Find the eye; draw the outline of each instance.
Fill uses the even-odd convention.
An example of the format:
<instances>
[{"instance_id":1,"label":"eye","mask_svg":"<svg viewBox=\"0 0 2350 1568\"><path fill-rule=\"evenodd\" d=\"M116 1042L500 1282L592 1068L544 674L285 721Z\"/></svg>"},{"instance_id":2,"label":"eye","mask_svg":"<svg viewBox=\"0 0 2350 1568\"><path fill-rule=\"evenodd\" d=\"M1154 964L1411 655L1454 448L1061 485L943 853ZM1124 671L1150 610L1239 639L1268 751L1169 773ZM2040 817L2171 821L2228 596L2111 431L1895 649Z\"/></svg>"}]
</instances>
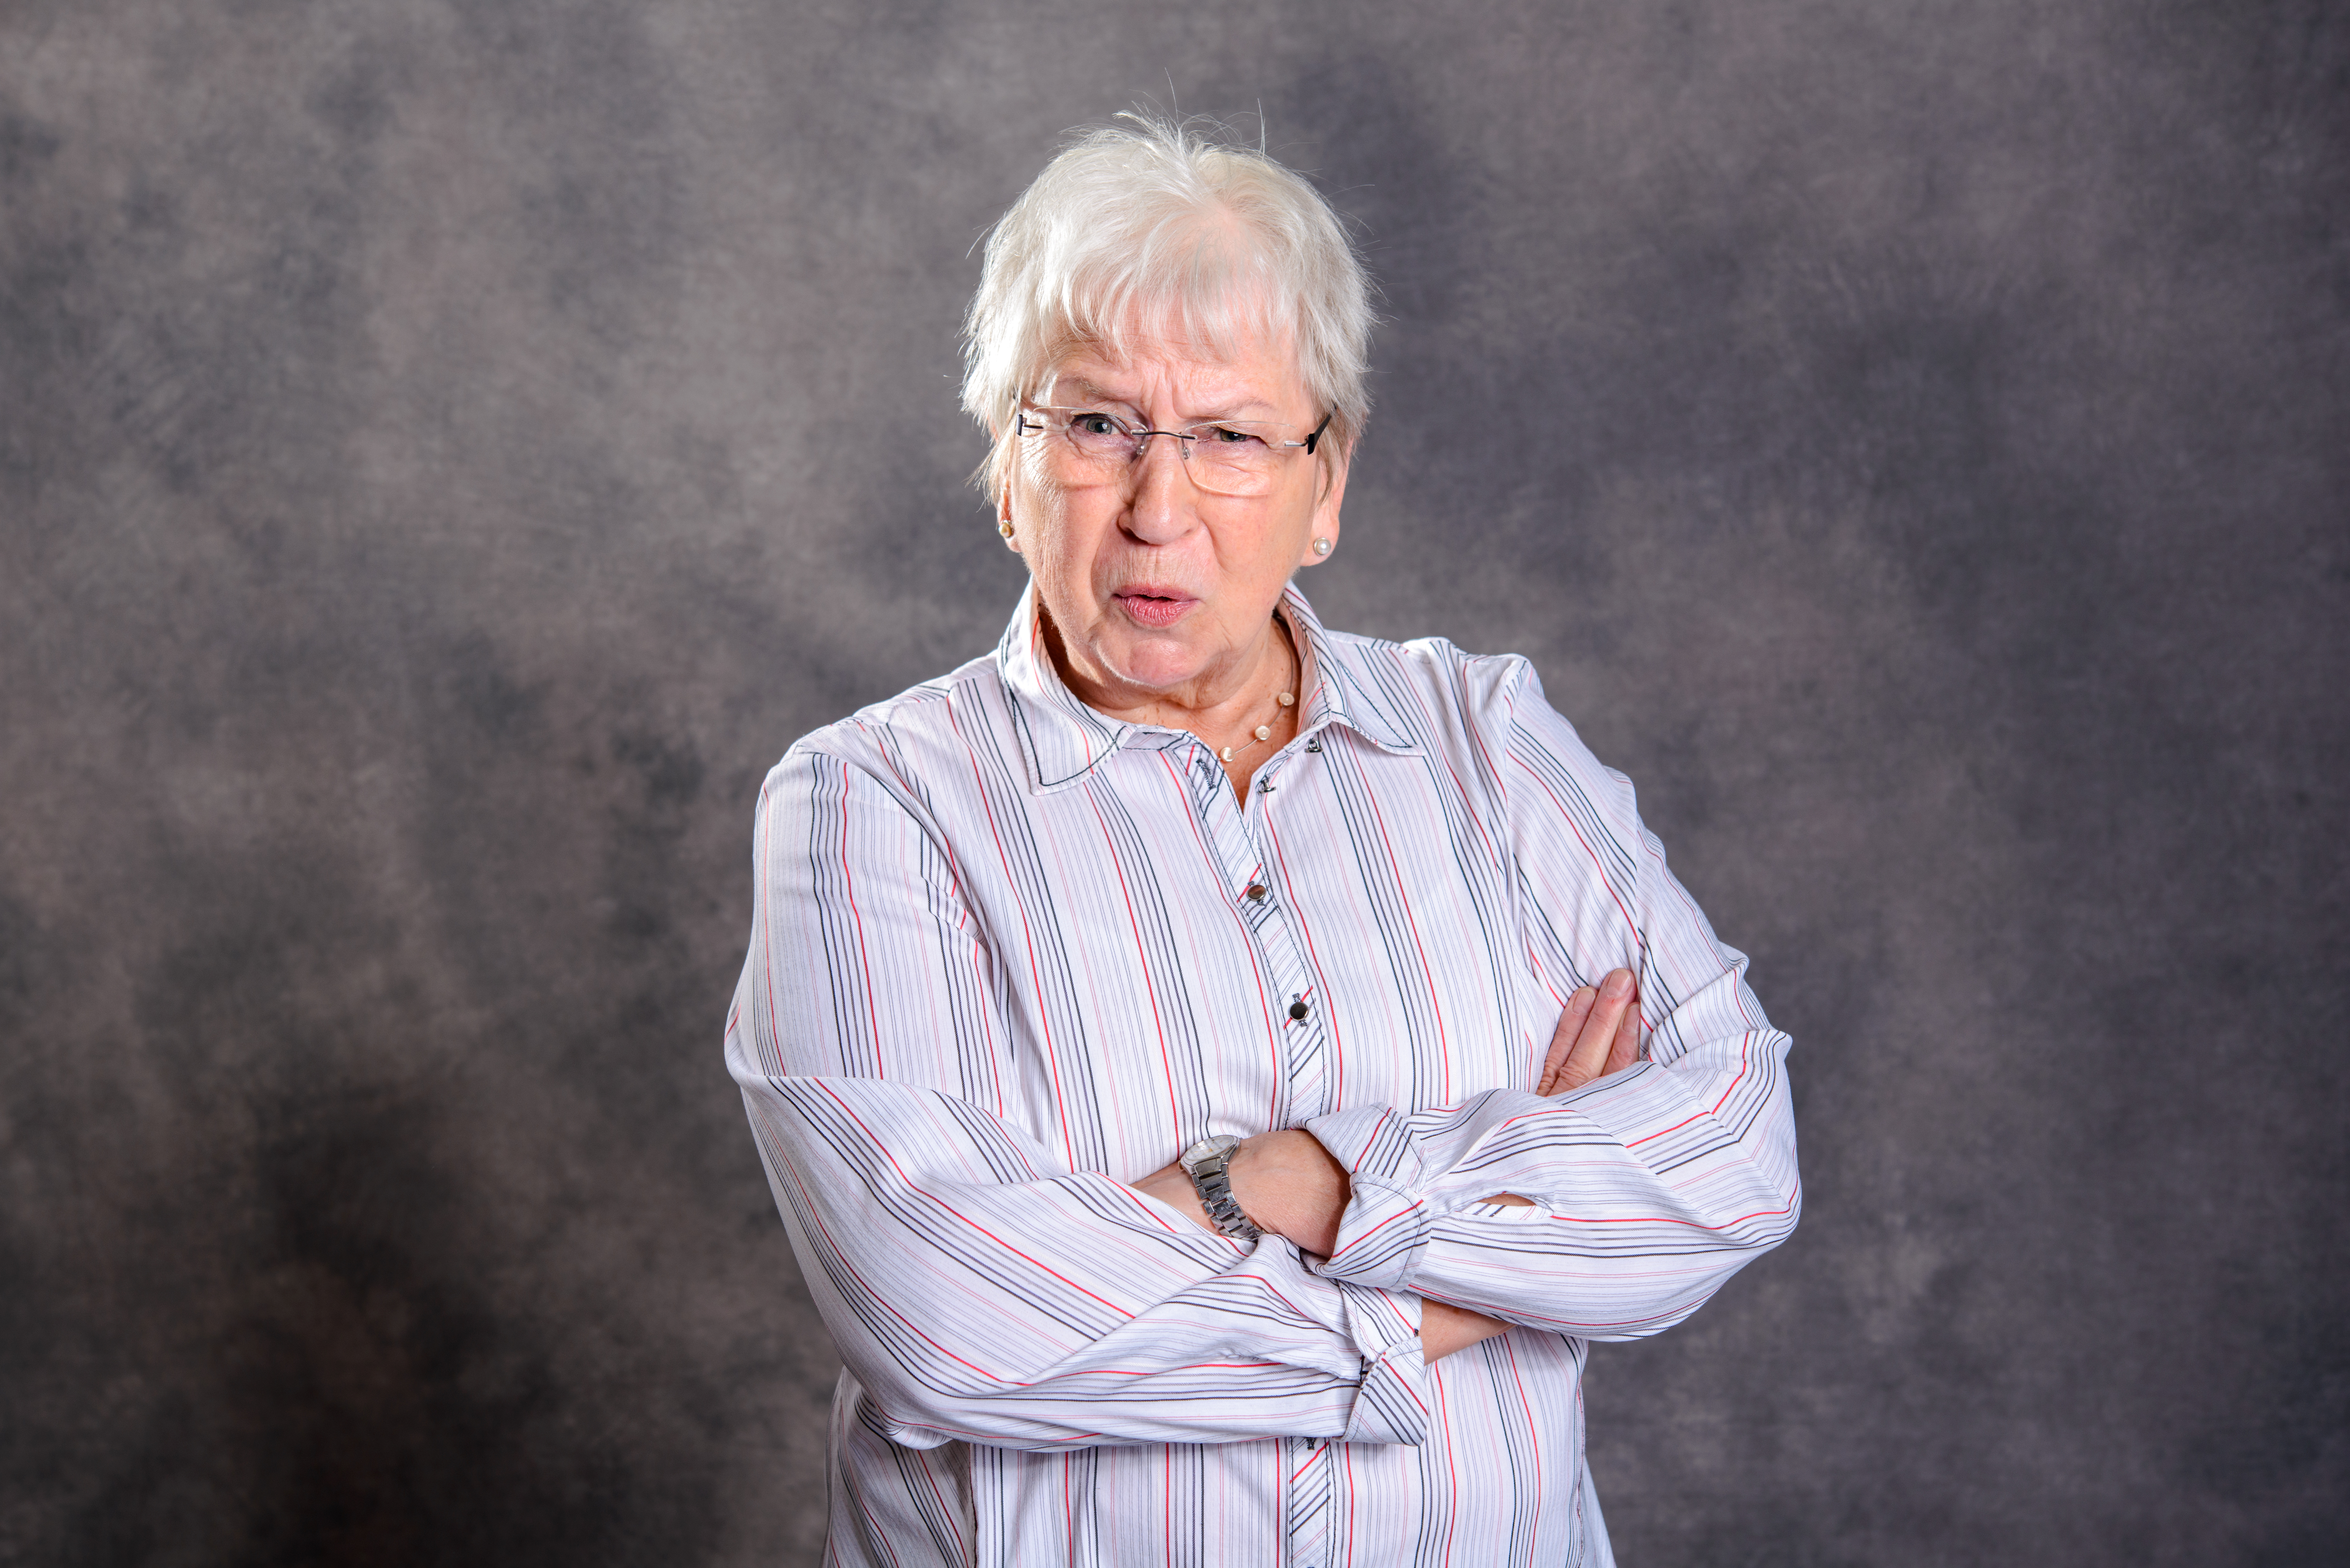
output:
<instances>
[{"instance_id":1,"label":"eye","mask_svg":"<svg viewBox=\"0 0 2350 1568\"><path fill-rule=\"evenodd\" d=\"M1088 410L1070 415L1069 427L1074 434L1090 437L1108 437L1123 433L1120 422L1112 416L1103 412Z\"/></svg>"},{"instance_id":2,"label":"eye","mask_svg":"<svg viewBox=\"0 0 2350 1568\"><path fill-rule=\"evenodd\" d=\"M1264 444L1263 439L1258 431L1246 427L1229 424L1218 424L1202 427L1202 437L1204 443L1238 449L1252 445L1261 446Z\"/></svg>"}]
</instances>

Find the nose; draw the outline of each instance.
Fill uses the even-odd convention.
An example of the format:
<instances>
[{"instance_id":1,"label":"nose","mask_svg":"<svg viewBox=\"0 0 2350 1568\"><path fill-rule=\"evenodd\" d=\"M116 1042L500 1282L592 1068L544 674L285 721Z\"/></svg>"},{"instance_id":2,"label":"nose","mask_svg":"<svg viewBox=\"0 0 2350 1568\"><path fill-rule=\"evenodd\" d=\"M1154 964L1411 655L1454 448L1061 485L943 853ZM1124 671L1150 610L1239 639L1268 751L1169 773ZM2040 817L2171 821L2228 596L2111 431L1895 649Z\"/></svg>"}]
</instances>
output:
<instances>
[{"instance_id":1,"label":"nose","mask_svg":"<svg viewBox=\"0 0 2350 1568\"><path fill-rule=\"evenodd\" d=\"M1182 537L1197 524L1197 494L1188 476L1183 441L1171 434L1155 434L1148 438L1129 470L1129 492L1126 530L1145 544L1167 544Z\"/></svg>"}]
</instances>

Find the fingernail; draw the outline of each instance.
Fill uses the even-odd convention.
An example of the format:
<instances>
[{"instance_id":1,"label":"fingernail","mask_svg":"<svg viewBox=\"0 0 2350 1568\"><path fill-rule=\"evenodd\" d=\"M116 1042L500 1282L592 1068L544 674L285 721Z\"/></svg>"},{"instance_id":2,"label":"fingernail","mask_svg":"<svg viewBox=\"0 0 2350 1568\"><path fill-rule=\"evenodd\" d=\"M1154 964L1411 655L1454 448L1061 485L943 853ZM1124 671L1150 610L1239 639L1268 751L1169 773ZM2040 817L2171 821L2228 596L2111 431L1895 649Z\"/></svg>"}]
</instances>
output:
<instances>
[{"instance_id":1,"label":"fingernail","mask_svg":"<svg viewBox=\"0 0 2350 1568\"><path fill-rule=\"evenodd\" d=\"M1631 990L1631 977L1628 971L1619 969L1609 972L1604 979L1601 989L1602 996L1611 1001L1622 998Z\"/></svg>"},{"instance_id":2,"label":"fingernail","mask_svg":"<svg viewBox=\"0 0 2350 1568\"><path fill-rule=\"evenodd\" d=\"M1596 987L1586 985L1577 989L1571 996L1567 1004L1571 1007L1587 1005L1589 1002L1596 993Z\"/></svg>"}]
</instances>

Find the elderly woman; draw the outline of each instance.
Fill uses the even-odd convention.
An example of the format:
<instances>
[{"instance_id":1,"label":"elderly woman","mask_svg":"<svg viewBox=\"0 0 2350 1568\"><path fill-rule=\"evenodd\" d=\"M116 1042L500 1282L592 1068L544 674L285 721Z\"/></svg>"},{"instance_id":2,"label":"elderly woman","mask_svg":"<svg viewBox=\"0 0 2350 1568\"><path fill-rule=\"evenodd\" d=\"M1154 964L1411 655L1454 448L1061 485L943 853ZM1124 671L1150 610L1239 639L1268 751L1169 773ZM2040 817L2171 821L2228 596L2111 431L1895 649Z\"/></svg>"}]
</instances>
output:
<instances>
[{"instance_id":1,"label":"elderly woman","mask_svg":"<svg viewBox=\"0 0 2350 1568\"><path fill-rule=\"evenodd\" d=\"M1262 154L1149 123L1086 137L1057 157L994 230L972 317L965 404L991 433L984 493L1033 579L993 653L801 740L768 777L758 806L755 929L727 1030L728 1056L804 1274L846 1361L832 1417L830 1561L858 1563L1607 1563L1610 1552L1582 1451L1580 1381L1588 1340L1644 1336L1679 1321L1794 1223L1798 1188L1781 1035L1641 826L1628 781L1596 763L1521 659L1328 631L1289 580L1337 547L1347 465L1365 421L1366 282L1336 219L1310 186Z\"/></svg>"}]
</instances>

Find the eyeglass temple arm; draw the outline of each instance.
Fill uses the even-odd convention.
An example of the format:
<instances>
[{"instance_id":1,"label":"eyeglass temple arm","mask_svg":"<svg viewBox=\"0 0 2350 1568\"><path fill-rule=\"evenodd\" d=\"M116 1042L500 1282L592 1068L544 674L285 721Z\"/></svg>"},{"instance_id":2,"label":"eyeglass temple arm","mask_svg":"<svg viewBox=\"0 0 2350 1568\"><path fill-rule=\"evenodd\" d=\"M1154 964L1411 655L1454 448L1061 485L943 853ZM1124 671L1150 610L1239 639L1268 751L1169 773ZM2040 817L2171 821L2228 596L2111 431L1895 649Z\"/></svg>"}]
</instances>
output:
<instances>
[{"instance_id":1,"label":"eyeglass temple arm","mask_svg":"<svg viewBox=\"0 0 2350 1568\"><path fill-rule=\"evenodd\" d=\"M1314 454L1318 441L1335 417L1335 410L1325 415L1324 420L1305 439L1302 444L1309 455Z\"/></svg>"}]
</instances>

